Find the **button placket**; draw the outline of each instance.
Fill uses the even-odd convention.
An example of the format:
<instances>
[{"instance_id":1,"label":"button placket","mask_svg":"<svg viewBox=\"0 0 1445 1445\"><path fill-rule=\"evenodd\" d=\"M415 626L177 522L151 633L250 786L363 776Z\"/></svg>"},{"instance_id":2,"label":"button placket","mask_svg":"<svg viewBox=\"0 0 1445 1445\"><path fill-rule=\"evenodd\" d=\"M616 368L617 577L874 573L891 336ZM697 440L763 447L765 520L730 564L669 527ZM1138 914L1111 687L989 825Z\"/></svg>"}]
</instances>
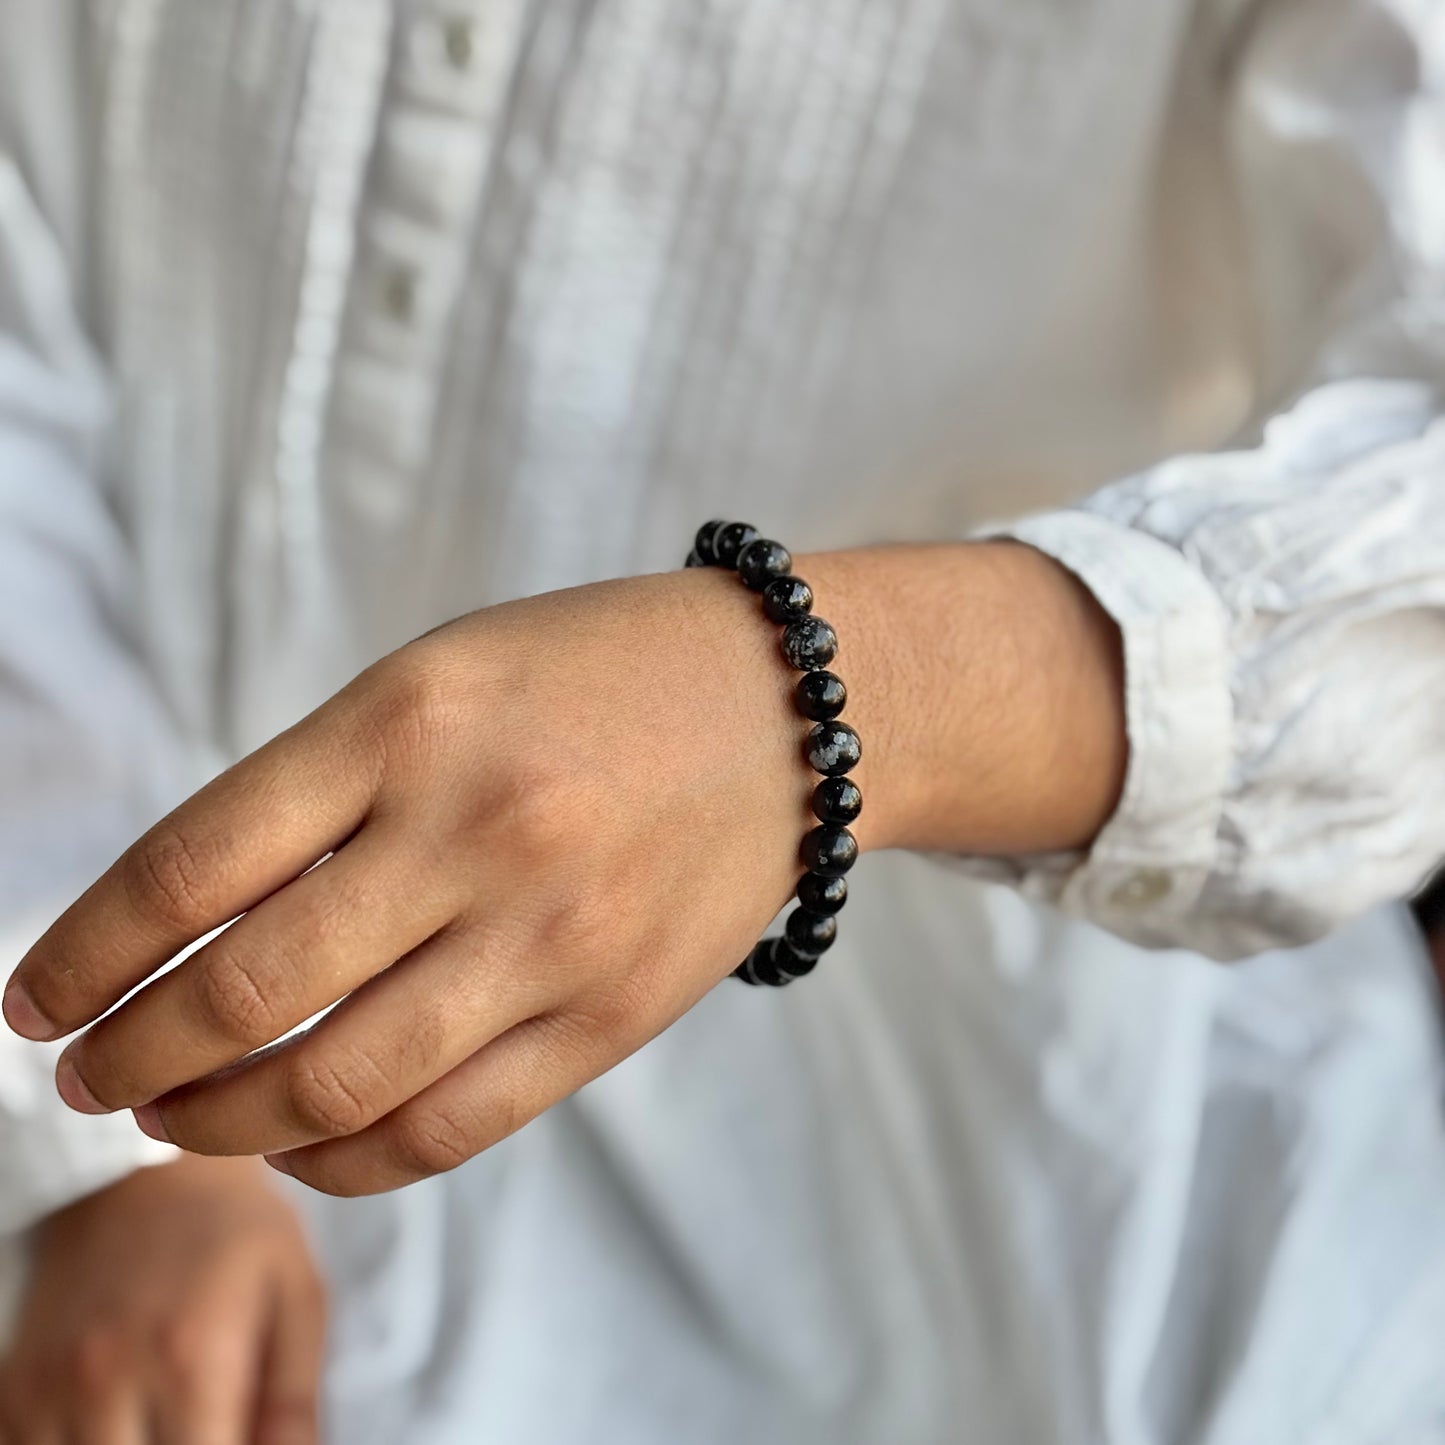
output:
<instances>
[{"instance_id":1,"label":"button placket","mask_svg":"<svg viewBox=\"0 0 1445 1445\"><path fill-rule=\"evenodd\" d=\"M379 465L404 471L428 456L453 319L465 287L473 227L494 136L492 123L505 93L523 11L521 0L481 7L455 3L444 8L431 4L412 5L398 36L378 129L366 204L359 222L359 282L351 309L343 373L354 383L338 398L337 421L347 436L340 445L361 450Z\"/></svg>"}]
</instances>

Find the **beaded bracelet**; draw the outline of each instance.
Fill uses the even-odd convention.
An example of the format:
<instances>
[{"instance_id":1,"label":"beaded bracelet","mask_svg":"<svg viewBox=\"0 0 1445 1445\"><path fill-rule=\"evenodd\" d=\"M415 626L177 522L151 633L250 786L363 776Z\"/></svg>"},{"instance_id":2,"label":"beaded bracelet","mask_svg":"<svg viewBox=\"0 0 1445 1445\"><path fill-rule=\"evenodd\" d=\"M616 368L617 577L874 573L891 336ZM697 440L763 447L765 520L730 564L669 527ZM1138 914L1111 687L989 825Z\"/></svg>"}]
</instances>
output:
<instances>
[{"instance_id":1,"label":"beaded bracelet","mask_svg":"<svg viewBox=\"0 0 1445 1445\"><path fill-rule=\"evenodd\" d=\"M813 593L807 582L791 573L792 555L780 543L764 538L749 524L714 520L700 528L686 565L734 568L747 588L760 594L764 615L782 626L781 649L789 665L803 673L793 693L799 713L815 724L806 738L805 755L810 766L823 776L812 797L812 810L820 823L802 839L801 859L806 869L795 890L799 905L787 918L783 937L762 939L732 975L749 984L781 987L811 972L837 935L837 916L847 900L846 874L858 857L857 841L847 826L861 814L862 793L847 776L862 756L859 734L838 719L848 696L842 680L826 668L836 655L838 638L829 623L812 615Z\"/></svg>"}]
</instances>

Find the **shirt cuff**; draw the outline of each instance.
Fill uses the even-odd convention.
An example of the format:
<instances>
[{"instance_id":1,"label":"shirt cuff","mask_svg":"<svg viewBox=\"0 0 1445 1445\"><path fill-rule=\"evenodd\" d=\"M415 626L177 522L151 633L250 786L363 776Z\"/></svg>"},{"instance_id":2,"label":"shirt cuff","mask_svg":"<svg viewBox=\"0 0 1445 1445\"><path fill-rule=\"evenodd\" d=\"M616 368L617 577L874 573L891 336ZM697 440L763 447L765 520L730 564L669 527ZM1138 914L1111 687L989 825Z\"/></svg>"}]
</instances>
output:
<instances>
[{"instance_id":1,"label":"shirt cuff","mask_svg":"<svg viewBox=\"0 0 1445 1445\"><path fill-rule=\"evenodd\" d=\"M67 1108L54 1089L54 1066L66 1041L44 1045L21 1039L0 1023L0 1239L16 1236L47 1215L143 1167L172 1160L179 1152L142 1134L129 1112L100 1116L81 1115ZM6 975L45 926L39 918L30 926L6 927L0 934L0 964Z\"/></svg>"},{"instance_id":2,"label":"shirt cuff","mask_svg":"<svg viewBox=\"0 0 1445 1445\"><path fill-rule=\"evenodd\" d=\"M1210 584L1177 550L1152 537L1085 511L1063 511L1032 517L989 532L991 536L1013 538L1047 554L1079 578L1122 630L1129 758L1118 808L1087 851L1062 868L1058 857L1038 860L1039 877L1022 879L1025 892L1052 896L1060 906L1140 943L1166 947L1180 935L1172 921L1190 913L1218 863L1220 815L1230 770L1233 722L1226 608Z\"/></svg>"}]
</instances>

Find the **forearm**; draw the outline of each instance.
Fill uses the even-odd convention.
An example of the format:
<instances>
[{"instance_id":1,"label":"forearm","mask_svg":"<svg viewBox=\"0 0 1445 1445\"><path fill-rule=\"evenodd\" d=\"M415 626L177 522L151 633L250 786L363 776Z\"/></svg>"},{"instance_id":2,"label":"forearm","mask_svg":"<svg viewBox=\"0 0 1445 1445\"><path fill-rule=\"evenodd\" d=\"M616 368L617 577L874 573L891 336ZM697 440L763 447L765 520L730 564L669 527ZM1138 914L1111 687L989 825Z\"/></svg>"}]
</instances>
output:
<instances>
[{"instance_id":1,"label":"forearm","mask_svg":"<svg viewBox=\"0 0 1445 1445\"><path fill-rule=\"evenodd\" d=\"M1064 568L1030 547L1003 542L879 547L801 557L795 566L814 585L818 612L835 624L841 641L837 669L850 688L847 716L864 740L864 757L856 775L868 801L856 830L864 848L898 847L990 855L1028 853L1085 847L1112 813L1120 794L1127 758L1121 645L1117 628L1090 593Z\"/></svg>"}]
</instances>

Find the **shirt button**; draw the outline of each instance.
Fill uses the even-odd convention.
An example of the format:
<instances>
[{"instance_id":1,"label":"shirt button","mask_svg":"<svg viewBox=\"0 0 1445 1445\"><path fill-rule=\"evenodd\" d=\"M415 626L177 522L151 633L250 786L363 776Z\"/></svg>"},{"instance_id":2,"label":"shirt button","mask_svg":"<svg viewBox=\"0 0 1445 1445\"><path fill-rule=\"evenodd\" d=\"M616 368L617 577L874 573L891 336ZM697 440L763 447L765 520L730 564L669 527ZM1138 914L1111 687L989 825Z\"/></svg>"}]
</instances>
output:
<instances>
[{"instance_id":1,"label":"shirt button","mask_svg":"<svg viewBox=\"0 0 1445 1445\"><path fill-rule=\"evenodd\" d=\"M410 268L400 264L387 269L379 281L379 299L382 310L393 320L402 324L410 324L415 317L417 301L417 274Z\"/></svg>"},{"instance_id":2,"label":"shirt button","mask_svg":"<svg viewBox=\"0 0 1445 1445\"><path fill-rule=\"evenodd\" d=\"M1161 870L1143 869L1134 873L1115 888L1110 897L1110 902L1116 906L1128 909L1139 909L1159 901L1168 895L1172 887L1172 881L1169 875Z\"/></svg>"},{"instance_id":3,"label":"shirt button","mask_svg":"<svg viewBox=\"0 0 1445 1445\"><path fill-rule=\"evenodd\" d=\"M464 71L469 68L474 58L476 32L474 20L465 16L453 16L444 22L443 29L444 50L448 61L455 70Z\"/></svg>"}]
</instances>

